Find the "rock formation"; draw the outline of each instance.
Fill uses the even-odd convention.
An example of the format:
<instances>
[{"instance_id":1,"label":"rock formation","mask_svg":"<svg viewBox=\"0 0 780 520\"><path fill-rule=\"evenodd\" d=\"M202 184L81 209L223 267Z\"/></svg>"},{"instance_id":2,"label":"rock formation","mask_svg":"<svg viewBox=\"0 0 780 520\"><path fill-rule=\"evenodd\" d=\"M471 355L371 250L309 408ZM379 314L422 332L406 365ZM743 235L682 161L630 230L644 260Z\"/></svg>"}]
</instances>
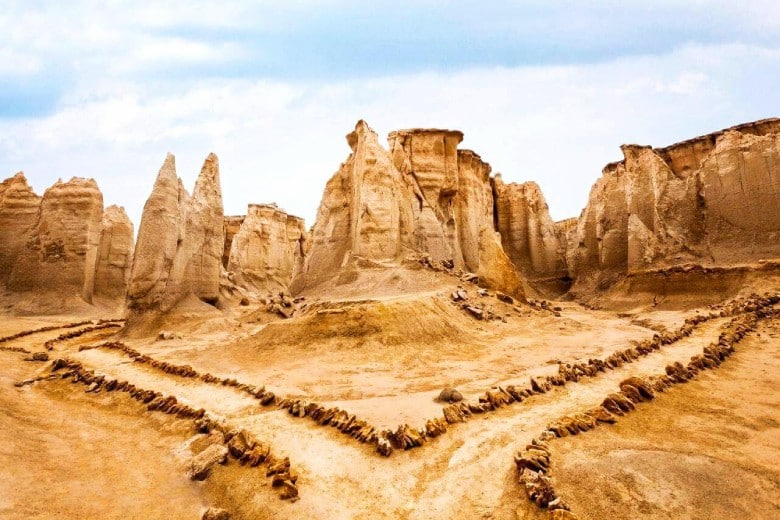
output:
<instances>
[{"instance_id":1,"label":"rock formation","mask_svg":"<svg viewBox=\"0 0 780 520\"><path fill-rule=\"evenodd\" d=\"M0 183L0 285L6 285L19 253L25 249L28 235L36 222L40 208L41 198L32 191L23 173L19 172L14 176Z\"/></svg>"},{"instance_id":2,"label":"rock formation","mask_svg":"<svg viewBox=\"0 0 780 520\"><path fill-rule=\"evenodd\" d=\"M174 155L169 154L161 168L151 194L145 205L140 226L127 293L128 308L134 312L167 312L186 297L192 295L207 303L215 303L219 295L219 284L224 244L224 219L217 157L213 153L208 156L198 178L191 198L176 175Z\"/></svg>"},{"instance_id":3,"label":"rock formation","mask_svg":"<svg viewBox=\"0 0 780 520\"><path fill-rule=\"evenodd\" d=\"M232 272L236 283L245 287L274 293L288 289L295 271L301 269L305 252L307 236L303 219L288 214L272 204L250 204L247 215L232 241L228 265L228 271Z\"/></svg>"},{"instance_id":4,"label":"rock formation","mask_svg":"<svg viewBox=\"0 0 780 520\"><path fill-rule=\"evenodd\" d=\"M533 182L504 184L500 175L496 175L493 181L493 191L495 199L496 215L495 220L504 249L514 265L528 282L532 285L556 286L562 292L568 289L569 275L566 260L566 247L565 232L559 229L550 216L547 204L538 185Z\"/></svg>"},{"instance_id":5,"label":"rock formation","mask_svg":"<svg viewBox=\"0 0 780 520\"><path fill-rule=\"evenodd\" d=\"M91 304L94 288L97 254L101 228L103 205L102 195L95 181L91 179L74 178L67 182L58 181L43 194L35 223L24 238L25 246L17 251L17 255L7 283L7 288L14 292L54 293L63 296L79 296Z\"/></svg>"},{"instance_id":6,"label":"rock formation","mask_svg":"<svg viewBox=\"0 0 780 520\"><path fill-rule=\"evenodd\" d=\"M246 217L242 215L237 216L224 216L224 230L225 236L222 260L223 265L227 270L233 238L238 233L240 228Z\"/></svg>"},{"instance_id":7,"label":"rock formation","mask_svg":"<svg viewBox=\"0 0 780 520\"><path fill-rule=\"evenodd\" d=\"M294 292L318 285L355 266L379 268L397 266L409 255L422 255L456 269L485 273L488 265L510 265L500 245L493 247L496 240L493 225L493 203L489 177L490 167L473 152L457 149L463 133L449 130L420 129L393 131L389 136L390 152L380 146L376 133L360 120L354 131L346 137L353 152L327 184L312 233L311 249L301 273L293 282ZM492 285L509 281L509 286L492 287L522 297L522 289L503 274L492 279ZM343 280L354 281L353 277L345 276Z\"/></svg>"},{"instance_id":8,"label":"rock formation","mask_svg":"<svg viewBox=\"0 0 780 520\"><path fill-rule=\"evenodd\" d=\"M692 262L697 264L723 266L752 262L780 256L780 119L771 119L741 125L660 149L634 145L622 146L624 160L606 166L601 177L593 187L587 207L583 211L569 245L568 257L571 274L581 283L594 282L605 288L623 274L632 274Z\"/></svg>"},{"instance_id":9,"label":"rock formation","mask_svg":"<svg viewBox=\"0 0 780 520\"><path fill-rule=\"evenodd\" d=\"M123 207L112 205L107 208L103 214L96 267L94 290L96 296L104 296L110 298L124 298L132 262L134 241L134 234L133 225Z\"/></svg>"}]
</instances>

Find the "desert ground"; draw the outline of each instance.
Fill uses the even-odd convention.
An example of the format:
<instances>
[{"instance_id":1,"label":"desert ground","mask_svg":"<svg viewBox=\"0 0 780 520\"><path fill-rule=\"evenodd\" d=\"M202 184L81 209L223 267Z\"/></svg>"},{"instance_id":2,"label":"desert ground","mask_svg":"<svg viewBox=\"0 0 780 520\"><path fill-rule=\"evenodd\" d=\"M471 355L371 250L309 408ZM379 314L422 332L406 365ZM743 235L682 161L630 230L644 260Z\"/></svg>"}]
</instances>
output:
<instances>
[{"instance_id":1,"label":"desert ground","mask_svg":"<svg viewBox=\"0 0 780 520\"><path fill-rule=\"evenodd\" d=\"M733 318L748 315L743 309L700 322L691 333L618 367L529 393L526 398L477 413L417 446L382 456L371 442L361 442L333 427L293 413L282 400L340 408L382 431L409 424L414 429L443 414L437 396L445 386L457 388L466 403L479 403L489 390L525 387L559 373L559 366L603 358L661 334L678 330L689 317L711 315L753 293L752 286L715 306L685 307L660 305L634 312L590 309L568 300L533 306L504 303L487 291L435 274L440 290L362 299L311 300L312 312L287 320L269 318L263 310L247 306L229 320L196 316L171 339L126 336L119 321L94 331L94 323L70 324L116 316L33 316L2 320L0 349L3 450L0 514L3 518L195 518L209 507L226 509L233 518L541 518L544 512L529 500L514 459L554 421L596 407L628 377L662 374L668 365L687 362L713 342ZM780 319L769 311L719 368L703 371L688 383L669 388L613 424L599 423L595 429L549 442L555 486L569 508L583 518L723 518L727 517L770 518L780 511L780 404L778 393ZM230 456L202 481L191 480L187 473L196 447L209 438L191 419L153 409L124 392L67 377L69 368L52 370L55 359L67 360L97 375L169 396L271 446L272 457L289 459L299 493L293 500L281 500L264 463L255 467ZM257 397L237 387L167 372L154 360L273 391L276 404L263 406ZM451 300L459 286L501 318L480 322ZM122 344L148 357L142 362L106 342ZM46 353L49 361L31 361L34 352ZM15 339L4 339L23 332L32 333Z\"/></svg>"}]
</instances>

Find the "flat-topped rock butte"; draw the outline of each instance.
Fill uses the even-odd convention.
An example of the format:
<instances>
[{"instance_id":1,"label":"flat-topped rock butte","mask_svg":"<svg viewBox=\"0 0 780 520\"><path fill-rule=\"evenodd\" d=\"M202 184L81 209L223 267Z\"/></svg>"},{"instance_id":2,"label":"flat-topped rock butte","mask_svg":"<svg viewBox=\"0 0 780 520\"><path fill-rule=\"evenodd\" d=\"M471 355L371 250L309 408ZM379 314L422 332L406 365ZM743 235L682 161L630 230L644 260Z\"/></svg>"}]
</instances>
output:
<instances>
[{"instance_id":1,"label":"flat-topped rock butte","mask_svg":"<svg viewBox=\"0 0 780 520\"><path fill-rule=\"evenodd\" d=\"M606 165L579 216L555 222L531 171L523 183L507 182L476 151L459 148L464 133L445 129L406 129L390 132L385 145L364 120L346 135L345 158L325 186L312 227L272 202L247 201L246 215L224 215L219 158L210 152L190 193L178 177L174 155L165 157L144 206L137 236L124 208L104 202L98 179L59 180L38 196L20 171L0 183L0 400L6 448L0 451L0 518L559 518L769 518L780 508L780 224L780 118L739 125L665 147L622 145L623 161Z\"/></svg>"}]
</instances>

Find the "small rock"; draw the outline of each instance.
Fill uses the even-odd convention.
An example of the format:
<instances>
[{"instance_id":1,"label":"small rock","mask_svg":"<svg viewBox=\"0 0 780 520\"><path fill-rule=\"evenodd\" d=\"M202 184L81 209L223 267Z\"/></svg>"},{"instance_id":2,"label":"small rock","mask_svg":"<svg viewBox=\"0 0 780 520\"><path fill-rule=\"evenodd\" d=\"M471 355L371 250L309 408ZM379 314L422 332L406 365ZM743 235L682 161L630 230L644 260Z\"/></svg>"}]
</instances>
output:
<instances>
[{"instance_id":1,"label":"small rock","mask_svg":"<svg viewBox=\"0 0 780 520\"><path fill-rule=\"evenodd\" d=\"M157 336L157 340L168 340L181 339L181 335L180 334L169 331L160 331Z\"/></svg>"},{"instance_id":2,"label":"small rock","mask_svg":"<svg viewBox=\"0 0 780 520\"><path fill-rule=\"evenodd\" d=\"M201 452L193 457L190 462L187 474L192 480L204 480L210 473L213 466L225 462L228 452L228 448L221 444L214 444L209 446Z\"/></svg>"},{"instance_id":3,"label":"small rock","mask_svg":"<svg viewBox=\"0 0 780 520\"><path fill-rule=\"evenodd\" d=\"M242 297L239 303L242 306L248 306L250 303L249 299L246 297Z\"/></svg>"},{"instance_id":4,"label":"small rock","mask_svg":"<svg viewBox=\"0 0 780 520\"><path fill-rule=\"evenodd\" d=\"M31 358L32 361L48 361L49 357L48 353L44 352L34 352Z\"/></svg>"},{"instance_id":5,"label":"small rock","mask_svg":"<svg viewBox=\"0 0 780 520\"><path fill-rule=\"evenodd\" d=\"M440 393L435 401L452 403L462 401L463 397L461 393L455 389L450 387L445 387Z\"/></svg>"},{"instance_id":6,"label":"small rock","mask_svg":"<svg viewBox=\"0 0 780 520\"><path fill-rule=\"evenodd\" d=\"M212 507L205 511L202 517L202 520L230 520L230 515L228 511L224 509Z\"/></svg>"},{"instance_id":7,"label":"small rock","mask_svg":"<svg viewBox=\"0 0 780 520\"><path fill-rule=\"evenodd\" d=\"M484 311L481 309L471 306L466 306L465 309L471 314L475 317L480 320L484 318Z\"/></svg>"}]
</instances>

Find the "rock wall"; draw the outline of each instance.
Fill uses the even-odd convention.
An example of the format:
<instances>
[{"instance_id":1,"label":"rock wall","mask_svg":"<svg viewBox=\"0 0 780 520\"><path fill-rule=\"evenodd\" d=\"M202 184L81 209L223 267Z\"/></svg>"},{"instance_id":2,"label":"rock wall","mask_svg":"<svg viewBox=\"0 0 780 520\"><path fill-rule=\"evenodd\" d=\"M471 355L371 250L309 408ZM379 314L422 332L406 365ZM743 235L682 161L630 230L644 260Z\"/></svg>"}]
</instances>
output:
<instances>
[{"instance_id":1,"label":"rock wall","mask_svg":"<svg viewBox=\"0 0 780 520\"><path fill-rule=\"evenodd\" d=\"M250 204L246 216L232 241L227 269L233 273L235 283L245 287L266 292L275 293L288 290L294 273L301 268L306 248L307 234L303 219L288 214L272 204Z\"/></svg>"},{"instance_id":2,"label":"rock wall","mask_svg":"<svg viewBox=\"0 0 780 520\"><path fill-rule=\"evenodd\" d=\"M63 296L80 296L88 303L92 302L103 209L102 195L95 181L91 179L74 178L67 182L58 181L44 193L34 225L29 230L25 238L25 246L18 250L15 262L7 282L7 288L14 292L56 293Z\"/></svg>"},{"instance_id":3,"label":"rock wall","mask_svg":"<svg viewBox=\"0 0 780 520\"><path fill-rule=\"evenodd\" d=\"M377 134L360 120L353 131L346 137L352 152L326 186L311 237L311 250L299 275L295 277L292 286L294 293L339 277L346 283L354 280L354 276L338 276L357 266L376 268L397 267L410 255L422 255L456 269L485 273L484 263L504 264L509 262L501 248L492 247L494 240L492 192L489 177L491 167L470 151L456 149L463 136L457 131L429 129L400 130L389 134L389 152L379 144ZM492 287L522 297L522 292L512 282L511 287Z\"/></svg>"},{"instance_id":4,"label":"rock wall","mask_svg":"<svg viewBox=\"0 0 780 520\"><path fill-rule=\"evenodd\" d=\"M530 285L555 287L558 291L565 291L568 287L569 274L566 259L566 242L563 229L559 230L556 224L550 216L546 201L538 185L533 182L505 184L499 174L493 178L493 191L495 203L495 223L504 249L514 265Z\"/></svg>"},{"instance_id":5,"label":"rock wall","mask_svg":"<svg viewBox=\"0 0 780 520\"><path fill-rule=\"evenodd\" d=\"M620 276L692 262L707 265L725 266L779 257L780 251L780 120L774 119L741 125L660 149L635 145L622 146L624 161L607 165L593 189L569 243L568 258L570 270L580 285L594 283L605 289Z\"/></svg>"},{"instance_id":6,"label":"rock wall","mask_svg":"<svg viewBox=\"0 0 780 520\"><path fill-rule=\"evenodd\" d=\"M6 285L20 252L25 250L29 233L36 224L40 207L41 197L34 193L28 184L23 172L20 172L0 184L0 285Z\"/></svg>"},{"instance_id":7,"label":"rock wall","mask_svg":"<svg viewBox=\"0 0 780 520\"><path fill-rule=\"evenodd\" d=\"M133 312L167 312L190 294L207 303L216 303L219 295L219 284L224 246L224 219L217 157L213 153L208 156L198 177L192 197L186 191L176 173L174 156L169 153L160 170L151 194L144 207L127 292L127 307Z\"/></svg>"},{"instance_id":8,"label":"rock wall","mask_svg":"<svg viewBox=\"0 0 780 520\"><path fill-rule=\"evenodd\" d=\"M240 216L224 216L224 229L225 237L222 260L223 265L227 270L233 238L238 233L240 228L246 217L247 216L242 215Z\"/></svg>"},{"instance_id":9,"label":"rock wall","mask_svg":"<svg viewBox=\"0 0 780 520\"><path fill-rule=\"evenodd\" d=\"M103 214L96 267L94 290L96 296L124 299L132 262L134 243L134 230L133 225L123 207L112 205L107 208Z\"/></svg>"}]
</instances>

